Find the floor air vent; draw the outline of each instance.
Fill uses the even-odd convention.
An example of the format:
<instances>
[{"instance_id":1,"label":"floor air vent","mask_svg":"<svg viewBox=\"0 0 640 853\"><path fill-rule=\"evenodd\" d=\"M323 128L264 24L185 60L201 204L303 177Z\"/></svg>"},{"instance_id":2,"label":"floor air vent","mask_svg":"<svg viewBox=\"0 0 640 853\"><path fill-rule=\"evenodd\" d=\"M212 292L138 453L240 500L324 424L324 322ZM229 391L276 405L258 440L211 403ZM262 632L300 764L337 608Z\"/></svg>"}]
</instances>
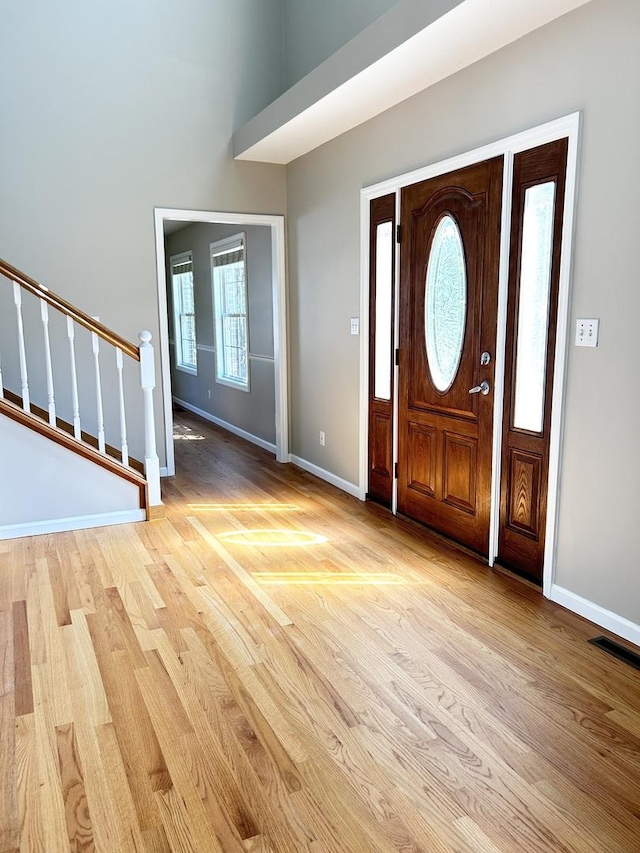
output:
<instances>
[{"instance_id":1,"label":"floor air vent","mask_svg":"<svg viewBox=\"0 0 640 853\"><path fill-rule=\"evenodd\" d=\"M589 643L596 646L607 653L640 671L640 654L636 653L614 641L602 636L588 640Z\"/></svg>"}]
</instances>

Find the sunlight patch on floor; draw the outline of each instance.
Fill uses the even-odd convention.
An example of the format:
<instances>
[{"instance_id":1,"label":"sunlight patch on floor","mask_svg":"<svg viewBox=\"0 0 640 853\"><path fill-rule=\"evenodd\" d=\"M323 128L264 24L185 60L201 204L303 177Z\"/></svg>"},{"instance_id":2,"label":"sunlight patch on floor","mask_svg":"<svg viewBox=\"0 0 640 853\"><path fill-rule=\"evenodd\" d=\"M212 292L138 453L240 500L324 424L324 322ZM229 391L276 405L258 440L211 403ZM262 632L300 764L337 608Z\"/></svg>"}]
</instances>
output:
<instances>
[{"instance_id":1,"label":"sunlight patch on floor","mask_svg":"<svg viewBox=\"0 0 640 853\"><path fill-rule=\"evenodd\" d=\"M393 573L343 572L302 572L254 572L253 577L260 583L264 585L321 585L354 586L406 585L408 582L403 578Z\"/></svg>"},{"instance_id":2,"label":"sunlight patch on floor","mask_svg":"<svg viewBox=\"0 0 640 853\"><path fill-rule=\"evenodd\" d=\"M321 535L306 531L278 529L242 529L217 534L217 538L223 542L229 544L268 547L306 547L327 543L327 538Z\"/></svg>"},{"instance_id":3,"label":"sunlight patch on floor","mask_svg":"<svg viewBox=\"0 0 640 853\"><path fill-rule=\"evenodd\" d=\"M195 440L200 441L206 440L206 437L202 434L195 431L190 427L178 424L174 424L173 436L174 440L186 440L191 441Z\"/></svg>"}]
</instances>

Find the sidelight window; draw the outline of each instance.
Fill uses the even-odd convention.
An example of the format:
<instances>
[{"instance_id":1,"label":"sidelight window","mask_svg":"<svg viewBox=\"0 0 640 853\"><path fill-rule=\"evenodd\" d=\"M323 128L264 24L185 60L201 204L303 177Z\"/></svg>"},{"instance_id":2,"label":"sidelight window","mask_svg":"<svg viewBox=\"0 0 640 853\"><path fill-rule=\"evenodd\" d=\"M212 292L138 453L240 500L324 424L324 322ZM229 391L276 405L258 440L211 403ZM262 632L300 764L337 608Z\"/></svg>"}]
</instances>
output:
<instances>
[{"instance_id":1,"label":"sidelight window","mask_svg":"<svg viewBox=\"0 0 640 853\"><path fill-rule=\"evenodd\" d=\"M540 433L543 428L548 327L555 204L555 182L551 181L530 187L525 192L520 271L514 411L514 428Z\"/></svg>"}]
</instances>

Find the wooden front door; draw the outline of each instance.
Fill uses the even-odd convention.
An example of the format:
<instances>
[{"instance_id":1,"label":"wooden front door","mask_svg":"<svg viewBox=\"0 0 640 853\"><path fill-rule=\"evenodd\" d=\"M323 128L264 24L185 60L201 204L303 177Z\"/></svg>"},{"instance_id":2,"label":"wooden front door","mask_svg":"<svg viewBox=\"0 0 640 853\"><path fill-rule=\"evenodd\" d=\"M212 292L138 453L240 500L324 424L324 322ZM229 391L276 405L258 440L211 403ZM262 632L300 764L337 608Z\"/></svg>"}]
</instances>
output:
<instances>
[{"instance_id":1,"label":"wooden front door","mask_svg":"<svg viewBox=\"0 0 640 853\"><path fill-rule=\"evenodd\" d=\"M410 186L402 191L402 234L400 272L398 474L398 511L417 520L484 555L488 555L490 518L495 359L503 161L500 157Z\"/></svg>"}]
</instances>

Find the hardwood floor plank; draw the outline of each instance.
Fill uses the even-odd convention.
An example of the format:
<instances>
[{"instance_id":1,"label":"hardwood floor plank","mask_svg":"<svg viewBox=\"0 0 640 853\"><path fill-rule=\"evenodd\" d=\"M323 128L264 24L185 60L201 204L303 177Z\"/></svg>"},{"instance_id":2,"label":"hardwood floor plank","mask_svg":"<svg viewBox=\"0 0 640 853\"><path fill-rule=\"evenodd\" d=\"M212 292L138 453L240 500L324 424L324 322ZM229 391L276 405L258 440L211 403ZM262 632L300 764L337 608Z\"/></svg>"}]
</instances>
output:
<instances>
[{"instance_id":1,"label":"hardwood floor plank","mask_svg":"<svg viewBox=\"0 0 640 853\"><path fill-rule=\"evenodd\" d=\"M57 727L56 731L61 785L65 809L66 823L70 849L77 852L94 849L94 841L90 815L84 785L83 773L78 753L78 749L74 731L73 724Z\"/></svg>"},{"instance_id":2,"label":"hardwood floor plank","mask_svg":"<svg viewBox=\"0 0 640 853\"><path fill-rule=\"evenodd\" d=\"M16 725L14 681L15 673L13 648L12 609L0 610L0 850L9 849L19 846L19 823L16 769ZM5 577L11 578L10 574L5 572Z\"/></svg>"},{"instance_id":3,"label":"hardwood floor plank","mask_svg":"<svg viewBox=\"0 0 640 853\"><path fill-rule=\"evenodd\" d=\"M13 642L15 685L15 713L17 717L33 713L33 697L30 650L26 600L21 600L13 603Z\"/></svg>"},{"instance_id":4,"label":"hardwood floor plank","mask_svg":"<svg viewBox=\"0 0 640 853\"><path fill-rule=\"evenodd\" d=\"M38 798L39 782L35 714L29 714L16 719L16 780L18 800L20 831L19 835L21 846L28 850L45 850L46 829L42 824L42 815L38 807Z\"/></svg>"},{"instance_id":5,"label":"hardwood floor plank","mask_svg":"<svg viewBox=\"0 0 640 853\"><path fill-rule=\"evenodd\" d=\"M178 420L203 439L176 443L177 476L163 481L166 518L152 522L0 542L0 851L35 851L287 853L635 853L640 850L640 675L588 645L594 627L416 525L353 498L186 413Z\"/></svg>"}]
</instances>

